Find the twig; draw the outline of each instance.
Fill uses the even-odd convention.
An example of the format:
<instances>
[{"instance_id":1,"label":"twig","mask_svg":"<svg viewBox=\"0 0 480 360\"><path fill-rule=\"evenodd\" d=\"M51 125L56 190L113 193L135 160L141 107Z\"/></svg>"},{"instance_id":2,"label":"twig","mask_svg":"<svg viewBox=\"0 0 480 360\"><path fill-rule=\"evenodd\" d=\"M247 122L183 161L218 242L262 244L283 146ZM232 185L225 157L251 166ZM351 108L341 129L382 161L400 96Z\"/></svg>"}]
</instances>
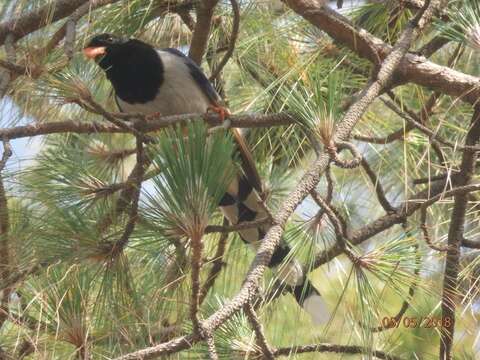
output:
<instances>
[{"instance_id":1,"label":"twig","mask_svg":"<svg viewBox=\"0 0 480 360\"><path fill-rule=\"evenodd\" d=\"M200 292L199 299L199 304L202 304L206 297L209 291L214 284L224 264L223 259L224 253L225 253L228 236L228 232L222 232L219 239L216 252L213 259L213 264ZM228 226L228 219L224 218L222 227L224 228Z\"/></svg>"},{"instance_id":2,"label":"twig","mask_svg":"<svg viewBox=\"0 0 480 360\"><path fill-rule=\"evenodd\" d=\"M362 168L364 169L371 182L374 187L379 202L385 211L388 213L394 212L396 209L391 205L386 196L383 188L376 174L371 167L366 159L362 157L361 164Z\"/></svg>"},{"instance_id":3,"label":"twig","mask_svg":"<svg viewBox=\"0 0 480 360\"><path fill-rule=\"evenodd\" d=\"M150 141L140 131L119 120L112 114L106 110L90 96L82 96L82 100L83 100L90 106L84 106L83 107L81 103L77 103L88 111L96 113L103 116L105 119L118 127L130 132L140 138L144 141Z\"/></svg>"},{"instance_id":4,"label":"twig","mask_svg":"<svg viewBox=\"0 0 480 360\"><path fill-rule=\"evenodd\" d=\"M230 0L232 8L233 14L233 22L231 35L229 43L228 48L222 59L213 71L209 79L210 81L214 81L218 76L233 54L235 47L236 41L238 36L240 23L240 8L237 0Z\"/></svg>"},{"instance_id":5,"label":"twig","mask_svg":"<svg viewBox=\"0 0 480 360\"><path fill-rule=\"evenodd\" d=\"M462 240L461 246L474 249L480 249L480 241L473 240L463 237Z\"/></svg>"},{"instance_id":6,"label":"twig","mask_svg":"<svg viewBox=\"0 0 480 360\"><path fill-rule=\"evenodd\" d=\"M345 169L352 169L359 166L361 162L362 158L361 154L359 152L353 144L346 142L340 142L334 145L328 146L326 148L331 158L333 163L338 166ZM354 159L348 160L340 159L338 155L337 149L339 150L348 149L351 153Z\"/></svg>"},{"instance_id":7,"label":"twig","mask_svg":"<svg viewBox=\"0 0 480 360\"><path fill-rule=\"evenodd\" d=\"M329 165L325 171L325 177L327 185L327 194L325 200L326 204L330 205L331 202L333 198L333 195L334 185L331 173L331 169ZM325 209L321 206L314 218L313 225L316 226L320 225L324 215L325 215Z\"/></svg>"},{"instance_id":8,"label":"twig","mask_svg":"<svg viewBox=\"0 0 480 360\"><path fill-rule=\"evenodd\" d=\"M421 220L420 227L422 231L424 239L428 246L432 249L437 251L442 252L448 251L448 246L442 246L436 245L432 242L426 222L427 222L427 211L428 211L427 207L423 206L422 205L421 212Z\"/></svg>"},{"instance_id":9,"label":"twig","mask_svg":"<svg viewBox=\"0 0 480 360\"><path fill-rule=\"evenodd\" d=\"M112 257L115 257L122 252L129 240L138 219L138 206L145 169L145 156L143 143L141 139L137 137L136 142L136 160L137 162L129 178L132 178L132 184L133 190L131 194L130 207L128 215L128 220L123 233L119 240L113 245L111 253Z\"/></svg>"},{"instance_id":10,"label":"twig","mask_svg":"<svg viewBox=\"0 0 480 360\"><path fill-rule=\"evenodd\" d=\"M374 137L363 135L358 134L354 134L353 137L356 140L376 144L386 145L398 140L403 140L406 134L408 134L415 127L408 123L405 128L401 128L389 134L384 137Z\"/></svg>"},{"instance_id":11,"label":"twig","mask_svg":"<svg viewBox=\"0 0 480 360\"><path fill-rule=\"evenodd\" d=\"M268 343L264 334L262 325L256 314L255 310L252 305L251 302L247 302L244 308L245 313L250 324L254 331L257 343L262 352L263 357L268 360L272 360L276 358L275 357L271 348Z\"/></svg>"},{"instance_id":12,"label":"twig","mask_svg":"<svg viewBox=\"0 0 480 360\"><path fill-rule=\"evenodd\" d=\"M444 198L450 197L459 194L467 194L471 192L480 190L480 184L476 184L457 187L445 192L445 186L446 182L438 182L433 184L430 188L422 191L416 194L394 213L382 216L351 233L349 240L352 245L357 245L390 228L394 225L404 223L405 219L417 211L423 206L427 207ZM319 267L342 253L342 248L336 244L329 249L317 254L312 270Z\"/></svg>"},{"instance_id":13,"label":"twig","mask_svg":"<svg viewBox=\"0 0 480 360\"><path fill-rule=\"evenodd\" d=\"M186 26L188 27L192 33L195 27L195 21L191 15L189 10L184 8L179 8L179 9L175 11L180 17Z\"/></svg>"},{"instance_id":14,"label":"twig","mask_svg":"<svg viewBox=\"0 0 480 360\"><path fill-rule=\"evenodd\" d=\"M311 190L310 194L319 207L321 207L326 214L329 218L331 222L334 227L336 235L341 246L345 246L345 240L347 237L347 228L346 221L341 217L339 213L332 205L327 203L318 193L316 190Z\"/></svg>"},{"instance_id":15,"label":"twig","mask_svg":"<svg viewBox=\"0 0 480 360\"><path fill-rule=\"evenodd\" d=\"M449 174L447 173L445 174L441 174L428 177L424 178L415 179L411 182L415 185L428 184L435 181L439 181L448 178Z\"/></svg>"}]
</instances>

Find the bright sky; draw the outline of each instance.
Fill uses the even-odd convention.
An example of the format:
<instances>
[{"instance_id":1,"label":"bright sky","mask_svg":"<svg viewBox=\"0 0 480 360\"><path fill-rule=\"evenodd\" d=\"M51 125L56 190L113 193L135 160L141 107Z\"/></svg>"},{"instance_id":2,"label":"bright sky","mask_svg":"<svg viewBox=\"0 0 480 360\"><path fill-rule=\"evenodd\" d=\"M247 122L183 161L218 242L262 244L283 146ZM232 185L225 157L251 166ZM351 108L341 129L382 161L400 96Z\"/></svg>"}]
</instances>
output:
<instances>
[{"instance_id":1,"label":"bright sky","mask_svg":"<svg viewBox=\"0 0 480 360\"><path fill-rule=\"evenodd\" d=\"M11 143L13 155L9 160L7 164L7 168L14 171L26 166L31 159L39 152L42 142L42 137L40 137L15 139L10 142ZM9 97L4 97L0 102L0 127L6 127L18 126L35 123L33 119L28 117L22 117L18 107L13 103Z\"/></svg>"}]
</instances>

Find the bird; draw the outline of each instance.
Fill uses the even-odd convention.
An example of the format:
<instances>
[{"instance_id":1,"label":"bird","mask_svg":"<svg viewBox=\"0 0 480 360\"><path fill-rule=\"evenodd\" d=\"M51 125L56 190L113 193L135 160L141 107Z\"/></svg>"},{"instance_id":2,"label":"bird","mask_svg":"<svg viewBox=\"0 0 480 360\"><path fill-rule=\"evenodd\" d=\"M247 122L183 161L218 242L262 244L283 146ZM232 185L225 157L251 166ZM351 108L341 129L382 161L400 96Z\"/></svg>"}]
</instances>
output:
<instances>
[{"instance_id":1,"label":"bird","mask_svg":"<svg viewBox=\"0 0 480 360\"><path fill-rule=\"evenodd\" d=\"M146 115L159 114L165 116L216 111L222 119L230 114L222 105L220 97L202 70L194 61L177 49L171 48L157 49L151 45L138 39L105 33L93 36L83 49L85 57L94 61L103 69L115 92L115 99L121 112L132 113L141 113ZM263 206L260 195L262 191L262 183L257 171L252 154L244 138L238 129L232 128L233 134L241 160L242 168L238 175L229 185L218 206L223 214L232 225L268 218L268 214ZM311 317L314 324L325 324L330 317L327 305L322 297L308 279L299 261L289 255L291 249L283 239L272 255L269 267L276 272L281 284L290 290L298 303ZM257 249L270 225L262 224L257 227L239 230L240 238L246 243Z\"/></svg>"}]
</instances>

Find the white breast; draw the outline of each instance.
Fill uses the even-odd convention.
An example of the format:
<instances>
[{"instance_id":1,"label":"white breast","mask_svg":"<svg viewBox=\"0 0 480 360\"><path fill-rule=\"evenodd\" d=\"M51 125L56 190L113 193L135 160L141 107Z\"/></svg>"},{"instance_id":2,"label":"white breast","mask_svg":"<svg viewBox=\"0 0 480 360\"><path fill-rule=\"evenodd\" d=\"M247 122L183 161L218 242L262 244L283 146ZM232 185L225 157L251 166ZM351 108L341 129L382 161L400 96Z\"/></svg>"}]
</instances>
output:
<instances>
[{"instance_id":1,"label":"white breast","mask_svg":"<svg viewBox=\"0 0 480 360\"><path fill-rule=\"evenodd\" d=\"M151 114L159 112L163 116L193 113L205 113L210 103L207 97L200 89L190 74L190 70L179 57L168 52L159 50L158 52L164 66L164 80L156 97L153 101L143 104L138 103L134 104L127 103L118 98L117 99L122 111L136 113Z\"/></svg>"}]
</instances>

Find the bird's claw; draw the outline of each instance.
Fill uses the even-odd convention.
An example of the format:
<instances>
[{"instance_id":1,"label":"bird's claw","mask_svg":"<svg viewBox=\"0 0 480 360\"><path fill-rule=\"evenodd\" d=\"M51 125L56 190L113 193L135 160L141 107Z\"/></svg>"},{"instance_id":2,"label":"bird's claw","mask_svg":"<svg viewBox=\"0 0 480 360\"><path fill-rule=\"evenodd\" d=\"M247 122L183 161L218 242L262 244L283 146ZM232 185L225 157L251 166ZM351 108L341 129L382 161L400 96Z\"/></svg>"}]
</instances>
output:
<instances>
[{"instance_id":1,"label":"bird's claw","mask_svg":"<svg viewBox=\"0 0 480 360\"><path fill-rule=\"evenodd\" d=\"M227 108L220 106L214 105L210 105L207 109L207 113L212 112L214 112L218 114L220 119L220 122L223 123L227 117L231 115L231 114Z\"/></svg>"},{"instance_id":2,"label":"bird's claw","mask_svg":"<svg viewBox=\"0 0 480 360\"><path fill-rule=\"evenodd\" d=\"M145 120L150 121L155 120L161 117L161 113L159 112L155 112L151 114L145 116Z\"/></svg>"}]
</instances>

